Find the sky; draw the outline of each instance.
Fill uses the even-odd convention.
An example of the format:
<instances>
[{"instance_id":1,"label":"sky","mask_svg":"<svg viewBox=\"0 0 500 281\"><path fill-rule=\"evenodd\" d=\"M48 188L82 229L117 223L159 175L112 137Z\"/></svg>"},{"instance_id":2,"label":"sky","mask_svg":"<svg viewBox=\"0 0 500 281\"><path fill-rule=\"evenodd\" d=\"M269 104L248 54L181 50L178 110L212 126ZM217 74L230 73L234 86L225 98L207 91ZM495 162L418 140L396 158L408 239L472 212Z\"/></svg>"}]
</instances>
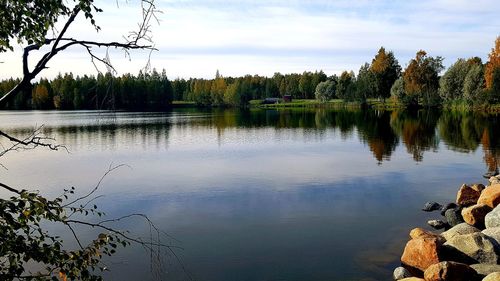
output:
<instances>
[{"instance_id":1,"label":"sky","mask_svg":"<svg viewBox=\"0 0 500 281\"><path fill-rule=\"evenodd\" d=\"M419 49L424 49L430 56L444 56L446 66L451 65L457 58L480 57L485 61L500 31L500 3L496 0L421 0L417 1L361 0L313 0L309 1L255 0L232 1L228 0L156 0L157 8L163 12L157 15L159 22L152 22L152 34L156 51L132 51L129 59L122 51L109 50L110 58L118 73L136 73L145 67L149 57L152 66L160 71L165 69L169 78L213 78L218 69L223 76L241 76L246 74L272 76L275 72L288 73L322 70L329 75L338 74L345 70L356 72L363 63L370 62L381 46L393 51L403 68ZM102 29L98 34L84 17L77 19L68 31L71 37L103 41L120 40L136 27L141 18L139 0L100 0L95 3L105 11L95 18ZM98 73L85 50L75 47L57 55L40 76L51 78L59 73L71 72L77 75ZM21 46L17 46L15 52L0 53L0 79L22 75L21 56ZM30 56L32 64L45 50ZM105 56L106 50L95 50L99 57Z\"/></svg>"}]
</instances>

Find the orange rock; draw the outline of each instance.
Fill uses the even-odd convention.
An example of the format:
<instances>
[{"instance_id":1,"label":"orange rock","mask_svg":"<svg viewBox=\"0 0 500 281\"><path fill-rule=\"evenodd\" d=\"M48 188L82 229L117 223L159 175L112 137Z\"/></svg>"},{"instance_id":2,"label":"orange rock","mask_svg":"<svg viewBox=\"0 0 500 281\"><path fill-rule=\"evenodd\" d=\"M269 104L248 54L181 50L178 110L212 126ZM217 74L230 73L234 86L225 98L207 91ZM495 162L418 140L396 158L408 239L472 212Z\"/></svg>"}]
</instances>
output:
<instances>
[{"instance_id":1,"label":"orange rock","mask_svg":"<svg viewBox=\"0 0 500 281\"><path fill-rule=\"evenodd\" d=\"M422 228L417 228L419 227L412 229L409 234L411 239L413 239L417 238L421 236L432 236L433 234L433 233Z\"/></svg>"},{"instance_id":2,"label":"orange rock","mask_svg":"<svg viewBox=\"0 0 500 281\"><path fill-rule=\"evenodd\" d=\"M424 273L424 277L425 281L447 281L451 280L456 281L468 281L477 279L477 274L475 270L465 264L456 262L448 261L444 261L430 266L426 269Z\"/></svg>"},{"instance_id":3,"label":"orange rock","mask_svg":"<svg viewBox=\"0 0 500 281\"><path fill-rule=\"evenodd\" d=\"M479 198L477 203L480 204L485 204L491 207L491 208L495 208L500 202L500 184L496 184L488 187L483 190Z\"/></svg>"},{"instance_id":4,"label":"orange rock","mask_svg":"<svg viewBox=\"0 0 500 281\"><path fill-rule=\"evenodd\" d=\"M475 189L465 184L463 184L459 190L457 194L456 203L463 206L468 206L476 204L478 199L479 199L481 193L482 192L477 189Z\"/></svg>"},{"instance_id":5,"label":"orange rock","mask_svg":"<svg viewBox=\"0 0 500 281\"><path fill-rule=\"evenodd\" d=\"M493 209L489 206L484 204L477 204L472 206L465 208L461 211L462 216L465 222L471 225L478 227L483 227L484 225L485 216Z\"/></svg>"},{"instance_id":6,"label":"orange rock","mask_svg":"<svg viewBox=\"0 0 500 281\"><path fill-rule=\"evenodd\" d=\"M415 277L411 277L407 278L401 279L398 281L425 281L424 279Z\"/></svg>"},{"instance_id":7,"label":"orange rock","mask_svg":"<svg viewBox=\"0 0 500 281\"><path fill-rule=\"evenodd\" d=\"M430 265L435 264L440 262L439 257L439 251L442 245L442 241L436 237L424 236L426 235L410 240L406 245L403 254L401 258L401 262L406 265L420 270L425 271Z\"/></svg>"}]
</instances>

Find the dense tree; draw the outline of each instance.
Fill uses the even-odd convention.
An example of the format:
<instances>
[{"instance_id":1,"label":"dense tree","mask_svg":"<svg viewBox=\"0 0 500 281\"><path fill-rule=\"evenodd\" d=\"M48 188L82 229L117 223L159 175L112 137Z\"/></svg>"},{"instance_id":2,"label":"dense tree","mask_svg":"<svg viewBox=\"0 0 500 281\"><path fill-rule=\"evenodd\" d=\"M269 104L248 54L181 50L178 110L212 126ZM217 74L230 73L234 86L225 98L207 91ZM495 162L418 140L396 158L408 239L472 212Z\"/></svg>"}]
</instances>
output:
<instances>
[{"instance_id":1,"label":"dense tree","mask_svg":"<svg viewBox=\"0 0 500 281\"><path fill-rule=\"evenodd\" d=\"M439 84L439 94L442 99L447 102L462 99L463 93L464 83L467 75L473 65L467 61L463 59L458 59L445 73L440 79Z\"/></svg>"},{"instance_id":2,"label":"dense tree","mask_svg":"<svg viewBox=\"0 0 500 281\"><path fill-rule=\"evenodd\" d=\"M427 106L438 104L439 100L438 92L439 84L439 74L443 67L442 63L443 59L442 57L428 57L426 52L420 49L417 53L415 58L410 61L403 74L405 93L408 97L405 101L410 105L414 106L420 104Z\"/></svg>"},{"instance_id":3,"label":"dense tree","mask_svg":"<svg viewBox=\"0 0 500 281\"><path fill-rule=\"evenodd\" d=\"M375 74L370 70L370 64L366 63L361 66L355 84L354 96L349 98L350 99L363 103L369 98L375 97L377 92L377 78Z\"/></svg>"},{"instance_id":4,"label":"dense tree","mask_svg":"<svg viewBox=\"0 0 500 281\"><path fill-rule=\"evenodd\" d=\"M336 94L338 98L344 99L348 99L351 95L352 84L353 84L355 77L354 73L352 71L350 72L345 71L340 75L336 88Z\"/></svg>"},{"instance_id":5,"label":"dense tree","mask_svg":"<svg viewBox=\"0 0 500 281\"><path fill-rule=\"evenodd\" d=\"M316 86L315 95L316 99L322 102L325 102L331 99L335 96L335 87L336 85L334 81L326 80L328 81L321 82Z\"/></svg>"},{"instance_id":6,"label":"dense tree","mask_svg":"<svg viewBox=\"0 0 500 281\"><path fill-rule=\"evenodd\" d=\"M469 104L478 103L484 101L484 88L485 84L484 75L484 68L482 64L473 64L470 68L465 78L463 85L463 97L465 101Z\"/></svg>"},{"instance_id":7,"label":"dense tree","mask_svg":"<svg viewBox=\"0 0 500 281\"><path fill-rule=\"evenodd\" d=\"M489 60L486 65L485 72L485 77L486 87L489 91L493 86L494 82L494 73L496 69L500 68L500 37L499 35L496 39L494 49L493 47L489 55Z\"/></svg>"},{"instance_id":8,"label":"dense tree","mask_svg":"<svg viewBox=\"0 0 500 281\"><path fill-rule=\"evenodd\" d=\"M386 52L385 48L381 47L373 60L369 70L375 75L376 83L376 91L375 96L382 99L386 99L391 95L390 91L393 84L398 79L401 74L401 67L398 61L395 57L392 51Z\"/></svg>"},{"instance_id":9,"label":"dense tree","mask_svg":"<svg viewBox=\"0 0 500 281\"><path fill-rule=\"evenodd\" d=\"M309 72L304 72L301 77L299 81L299 89L301 94L301 98L308 99L312 98L315 93L315 90L313 82L313 73Z\"/></svg>"},{"instance_id":10,"label":"dense tree","mask_svg":"<svg viewBox=\"0 0 500 281\"><path fill-rule=\"evenodd\" d=\"M34 87L32 95L32 100L33 108L36 109L45 109L50 108L51 100L49 95L49 91L45 83L41 83Z\"/></svg>"}]
</instances>

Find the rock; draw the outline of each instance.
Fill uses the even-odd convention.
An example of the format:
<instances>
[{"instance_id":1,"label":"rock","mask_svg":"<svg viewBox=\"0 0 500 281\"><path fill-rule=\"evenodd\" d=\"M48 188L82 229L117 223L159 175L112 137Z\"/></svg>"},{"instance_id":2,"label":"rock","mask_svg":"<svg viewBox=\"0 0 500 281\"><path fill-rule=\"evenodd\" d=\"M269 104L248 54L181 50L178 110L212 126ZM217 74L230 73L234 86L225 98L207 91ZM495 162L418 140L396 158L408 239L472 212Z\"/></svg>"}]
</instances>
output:
<instances>
[{"instance_id":1,"label":"rock","mask_svg":"<svg viewBox=\"0 0 500 281\"><path fill-rule=\"evenodd\" d=\"M456 202L458 205L465 206L475 205L480 196L481 193L482 192L469 186L465 184L463 184L459 190L457 194Z\"/></svg>"},{"instance_id":2,"label":"rock","mask_svg":"<svg viewBox=\"0 0 500 281\"><path fill-rule=\"evenodd\" d=\"M498 206L485 216L485 224L486 228L500 227L500 207Z\"/></svg>"},{"instance_id":3,"label":"rock","mask_svg":"<svg viewBox=\"0 0 500 281\"><path fill-rule=\"evenodd\" d=\"M428 223L427 224L435 229L441 229L446 227L447 225L448 224L441 220L430 220L426 222Z\"/></svg>"},{"instance_id":4,"label":"rock","mask_svg":"<svg viewBox=\"0 0 500 281\"><path fill-rule=\"evenodd\" d=\"M441 215L444 216L445 216L445 212L449 209L453 209L457 207L458 206L454 203L449 203L445 205L441 208Z\"/></svg>"},{"instance_id":5,"label":"rock","mask_svg":"<svg viewBox=\"0 0 500 281\"><path fill-rule=\"evenodd\" d=\"M473 189L470 185L463 184L457 193L456 202L458 205L467 206L476 204L477 200L478 199L481 192L480 186L476 185Z\"/></svg>"},{"instance_id":6,"label":"rock","mask_svg":"<svg viewBox=\"0 0 500 281\"><path fill-rule=\"evenodd\" d=\"M491 240L485 235L479 232L475 232L475 233L459 235L455 235L444 244L445 246L453 248L469 257L474 260L480 263L495 264L499 261L499 257L495 251L495 246Z\"/></svg>"},{"instance_id":7,"label":"rock","mask_svg":"<svg viewBox=\"0 0 500 281\"><path fill-rule=\"evenodd\" d=\"M410 278L405 278L398 281L425 281L424 279L415 277L408 277Z\"/></svg>"},{"instance_id":8,"label":"rock","mask_svg":"<svg viewBox=\"0 0 500 281\"><path fill-rule=\"evenodd\" d=\"M400 280L405 278L412 277L412 276L408 270L403 267L398 267L394 270L393 275L393 279L396 280Z\"/></svg>"},{"instance_id":9,"label":"rock","mask_svg":"<svg viewBox=\"0 0 500 281\"><path fill-rule=\"evenodd\" d=\"M493 273L492 273L486 276L482 281L499 281L500 279L500 272L495 272Z\"/></svg>"},{"instance_id":10,"label":"rock","mask_svg":"<svg viewBox=\"0 0 500 281\"><path fill-rule=\"evenodd\" d=\"M500 183L500 179L496 176L493 176L489 178L490 185L500 184L498 183Z\"/></svg>"},{"instance_id":11,"label":"rock","mask_svg":"<svg viewBox=\"0 0 500 281\"><path fill-rule=\"evenodd\" d=\"M422 236L411 240L406 244L403 254L401 258L401 262L406 265L423 271L428 267L433 264L440 262L439 255L439 251L442 245L442 241L435 237Z\"/></svg>"},{"instance_id":12,"label":"rock","mask_svg":"<svg viewBox=\"0 0 500 281\"><path fill-rule=\"evenodd\" d=\"M464 220L461 214L461 210L460 208L456 208L454 209L450 209L446 210L445 215L446 220L448 224L452 227L453 227L464 222Z\"/></svg>"},{"instance_id":13,"label":"rock","mask_svg":"<svg viewBox=\"0 0 500 281\"><path fill-rule=\"evenodd\" d=\"M468 281L477 279L477 272L466 264L449 261L444 261L430 266L425 270L424 275L424 279L427 281L446 281L450 280L457 281Z\"/></svg>"},{"instance_id":14,"label":"rock","mask_svg":"<svg viewBox=\"0 0 500 281\"><path fill-rule=\"evenodd\" d=\"M422 228L418 228L418 227L411 230L409 235L411 239L414 239L423 236L432 236L437 235L429 231L428 231Z\"/></svg>"},{"instance_id":15,"label":"rock","mask_svg":"<svg viewBox=\"0 0 500 281\"><path fill-rule=\"evenodd\" d=\"M429 212L441 209L442 207L443 206L436 202L426 202L422 210L428 212Z\"/></svg>"},{"instance_id":16,"label":"rock","mask_svg":"<svg viewBox=\"0 0 500 281\"><path fill-rule=\"evenodd\" d=\"M499 173L498 169L497 169L493 171L489 171L482 176L485 178L489 178L497 176Z\"/></svg>"},{"instance_id":17,"label":"rock","mask_svg":"<svg viewBox=\"0 0 500 281\"><path fill-rule=\"evenodd\" d=\"M479 192L482 192L486 187L482 184L474 184L470 187L473 189Z\"/></svg>"},{"instance_id":18,"label":"rock","mask_svg":"<svg viewBox=\"0 0 500 281\"><path fill-rule=\"evenodd\" d=\"M472 233L479 232L481 231L477 228L466 223L461 223L442 233L441 234L442 237L447 240L450 240L453 236L458 235L470 234Z\"/></svg>"},{"instance_id":19,"label":"rock","mask_svg":"<svg viewBox=\"0 0 500 281\"><path fill-rule=\"evenodd\" d=\"M464 220L466 222L471 225L482 228L484 227L485 217L492 209L490 206L483 204L478 204L462 209L461 213Z\"/></svg>"},{"instance_id":20,"label":"rock","mask_svg":"<svg viewBox=\"0 0 500 281\"><path fill-rule=\"evenodd\" d=\"M500 272L500 265L494 264L474 264L469 266L474 269L478 274L479 275L483 277L488 275L494 272Z\"/></svg>"},{"instance_id":21,"label":"rock","mask_svg":"<svg viewBox=\"0 0 500 281\"><path fill-rule=\"evenodd\" d=\"M482 233L496 242L496 247L497 245L498 250L500 250L500 227L495 227L491 228L488 228L482 231Z\"/></svg>"},{"instance_id":22,"label":"rock","mask_svg":"<svg viewBox=\"0 0 500 281\"><path fill-rule=\"evenodd\" d=\"M500 202L500 184L497 183L488 187L483 190L477 202L479 204L484 204L490 206L491 208L495 208Z\"/></svg>"}]
</instances>

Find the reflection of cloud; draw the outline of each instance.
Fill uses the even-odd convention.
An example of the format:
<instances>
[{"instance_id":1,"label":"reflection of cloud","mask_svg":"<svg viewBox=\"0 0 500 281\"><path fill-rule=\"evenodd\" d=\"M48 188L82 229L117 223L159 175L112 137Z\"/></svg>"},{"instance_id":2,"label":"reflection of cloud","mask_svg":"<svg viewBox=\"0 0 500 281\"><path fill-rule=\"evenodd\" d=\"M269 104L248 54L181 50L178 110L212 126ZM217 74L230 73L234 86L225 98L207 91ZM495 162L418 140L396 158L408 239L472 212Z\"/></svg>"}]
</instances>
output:
<instances>
[{"instance_id":1,"label":"reflection of cloud","mask_svg":"<svg viewBox=\"0 0 500 281\"><path fill-rule=\"evenodd\" d=\"M214 1L159 1L159 6L165 13L161 15L161 26L154 26L154 37L159 51L153 55L153 66L166 69L170 77L212 77L218 68L225 75L241 75L245 73L271 75L274 71L289 72L300 72L307 70L324 69L328 74L337 73L345 69L357 69L364 61L370 61L377 49L382 45L394 50L403 65L420 49L428 50L430 54L445 56L449 65L458 57L480 56L485 58L500 27L500 8L494 0L468 1L452 1L448 0L432 1L324 1L236 1L218 0ZM115 41L132 28L139 17L136 6L132 3L121 3L119 10L114 4L103 4L104 13L97 18L103 29L97 36L84 20L80 20L71 30L72 35L88 38L102 38ZM61 54L66 59L57 59L52 65L53 69L46 72L50 77L61 71L72 71L76 73L92 72L92 66L87 58L79 58L75 55ZM132 63L122 59L124 55L116 53L114 59L122 72L136 72L143 66L141 62L148 54L138 53ZM4 61L13 67L0 69L0 78L20 74L19 56L8 57ZM68 58L75 62L72 69L67 68ZM82 52L77 49L71 52Z\"/></svg>"}]
</instances>

